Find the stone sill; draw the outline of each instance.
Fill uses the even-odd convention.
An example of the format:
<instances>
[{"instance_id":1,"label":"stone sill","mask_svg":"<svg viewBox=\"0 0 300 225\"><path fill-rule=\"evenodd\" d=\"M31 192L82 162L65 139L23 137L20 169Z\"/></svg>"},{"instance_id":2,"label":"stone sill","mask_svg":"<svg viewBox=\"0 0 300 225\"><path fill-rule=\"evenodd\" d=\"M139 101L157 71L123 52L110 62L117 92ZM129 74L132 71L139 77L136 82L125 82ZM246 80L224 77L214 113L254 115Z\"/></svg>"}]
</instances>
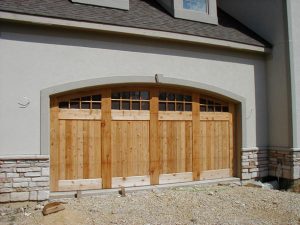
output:
<instances>
[{"instance_id":1,"label":"stone sill","mask_svg":"<svg viewBox=\"0 0 300 225\"><path fill-rule=\"evenodd\" d=\"M49 155L11 155L1 156L0 154L0 160L48 160L50 158Z\"/></svg>"}]
</instances>

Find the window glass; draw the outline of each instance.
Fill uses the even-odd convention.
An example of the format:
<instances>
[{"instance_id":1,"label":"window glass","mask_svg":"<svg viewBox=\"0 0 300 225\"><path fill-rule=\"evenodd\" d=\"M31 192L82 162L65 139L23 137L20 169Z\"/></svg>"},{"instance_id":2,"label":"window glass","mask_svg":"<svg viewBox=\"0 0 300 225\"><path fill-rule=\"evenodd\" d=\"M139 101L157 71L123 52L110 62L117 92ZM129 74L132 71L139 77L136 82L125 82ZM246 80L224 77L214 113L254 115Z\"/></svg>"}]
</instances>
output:
<instances>
[{"instance_id":1,"label":"window glass","mask_svg":"<svg viewBox=\"0 0 300 225\"><path fill-rule=\"evenodd\" d=\"M117 110L149 110L150 106L150 95L149 91L123 91L119 92L112 92L112 109Z\"/></svg>"},{"instance_id":2,"label":"window glass","mask_svg":"<svg viewBox=\"0 0 300 225\"><path fill-rule=\"evenodd\" d=\"M229 108L227 103L221 102L218 100L210 98L202 97L201 97L199 101L200 105L200 111L203 112L229 112Z\"/></svg>"},{"instance_id":3,"label":"window glass","mask_svg":"<svg viewBox=\"0 0 300 225\"><path fill-rule=\"evenodd\" d=\"M207 0L183 0L183 7L184 9L197 11L205 13L207 12L207 8L208 4L207 5Z\"/></svg>"},{"instance_id":4,"label":"window glass","mask_svg":"<svg viewBox=\"0 0 300 225\"><path fill-rule=\"evenodd\" d=\"M88 96L83 96L78 98L74 98L69 100L66 100L59 102L59 108L62 109L101 109L101 95L86 95Z\"/></svg>"},{"instance_id":5,"label":"window glass","mask_svg":"<svg viewBox=\"0 0 300 225\"><path fill-rule=\"evenodd\" d=\"M188 111L192 111L192 96L190 95L185 95L181 93L167 92L160 92L159 95L159 111L181 111L179 112Z\"/></svg>"}]
</instances>

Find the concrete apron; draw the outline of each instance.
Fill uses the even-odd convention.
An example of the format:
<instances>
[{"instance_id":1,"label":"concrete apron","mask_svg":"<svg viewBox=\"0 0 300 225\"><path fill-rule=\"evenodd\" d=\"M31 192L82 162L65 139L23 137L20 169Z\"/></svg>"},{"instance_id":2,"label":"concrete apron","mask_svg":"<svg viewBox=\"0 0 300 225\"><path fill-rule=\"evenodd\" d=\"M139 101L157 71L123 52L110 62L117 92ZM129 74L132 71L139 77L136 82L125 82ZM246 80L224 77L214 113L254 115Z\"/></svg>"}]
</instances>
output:
<instances>
[{"instance_id":1,"label":"concrete apron","mask_svg":"<svg viewBox=\"0 0 300 225\"><path fill-rule=\"evenodd\" d=\"M154 189L163 189L180 187L195 186L203 187L208 186L215 186L219 184L229 184L235 182L241 184L240 178L236 178L232 177L230 178L226 178L210 180L195 181L191 182L177 183L168 184L154 185L149 186L131 187L126 187L125 189L127 193L139 191L150 191ZM112 189L90 190L75 191L63 192L51 192L50 195L49 199L52 200L64 198L72 198L76 197L76 195L80 193L80 196L83 197L100 195L111 194L119 194L119 192L121 188L116 188Z\"/></svg>"}]
</instances>

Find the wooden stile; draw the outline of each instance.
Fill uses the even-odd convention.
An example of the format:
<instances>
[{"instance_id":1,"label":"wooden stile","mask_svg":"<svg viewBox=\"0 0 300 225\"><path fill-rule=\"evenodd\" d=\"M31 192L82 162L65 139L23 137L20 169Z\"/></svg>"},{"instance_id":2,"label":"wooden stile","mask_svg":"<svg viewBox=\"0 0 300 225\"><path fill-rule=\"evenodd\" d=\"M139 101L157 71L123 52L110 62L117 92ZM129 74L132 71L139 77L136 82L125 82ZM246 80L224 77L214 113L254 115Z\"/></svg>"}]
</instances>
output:
<instances>
[{"instance_id":1,"label":"wooden stile","mask_svg":"<svg viewBox=\"0 0 300 225\"><path fill-rule=\"evenodd\" d=\"M200 170L201 172L200 163L200 158L201 160L200 153L200 112L199 101L199 97L197 94L193 94L192 98L193 98L192 108L193 126L193 133L192 131L193 139L193 179L195 180L199 180L200 178Z\"/></svg>"},{"instance_id":2,"label":"wooden stile","mask_svg":"<svg viewBox=\"0 0 300 225\"><path fill-rule=\"evenodd\" d=\"M158 133L158 98L159 92L158 88L154 88L150 90L150 142L150 149L149 147L150 154L150 158L149 156L150 162L150 179L151 185L154 185L159 184L160 161L160 150L158 140L159 140Z\"/></svg>"},{"instance_id":3,"label":"wooden stile","mask_svg":"<svg viewBox=\"0 0 300 225\"><path fill-rule=\"evenodd\" d=\"M101 166L103 188L111 188L112 186L111 180L112 178L112 173L111 156L112 152L111 151L111 93L110 89L104 89L102 93L102 123L101 121L102 133L101 147L102 153L101 162L102 168Z\"/></svg>"}]
</instances>

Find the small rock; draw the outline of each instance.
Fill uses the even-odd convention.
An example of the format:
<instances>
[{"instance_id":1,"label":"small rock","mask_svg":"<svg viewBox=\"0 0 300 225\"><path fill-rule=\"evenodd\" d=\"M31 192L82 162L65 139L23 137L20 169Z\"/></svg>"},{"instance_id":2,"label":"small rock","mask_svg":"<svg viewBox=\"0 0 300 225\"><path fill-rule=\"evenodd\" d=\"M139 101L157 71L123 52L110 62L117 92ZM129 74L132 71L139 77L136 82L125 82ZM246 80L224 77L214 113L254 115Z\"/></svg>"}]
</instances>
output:
<instances>
[{"instance_id":1,"label":"small rock","mask_svg":"<svg viewBox=\"0 0 300 225\"><path fill-rule=\"evenodd\" d=\"M27 216L27 217L31 215L31 213L29 213L25 212L24 215Z\"/></svg>"},{"instance_id":2,"label":"small rock","mask_svg":"<svg viewBox=\"0 0 300 225\"><path fill-rule=\"evenodd\" d=\"M213 196L215 194L213 192L209 192L208 195Z\"/></svg>"},{"instance_id":3,"label":"small rock","mask_svg":"<svg viewBox=\"0 0 300 225\"><path fill-rule=\"evenodd\" d=\"M0 214L1 216L5 216L7 214L3 212Z\"/></svg>"},{"instance_id":4,"label":"small rock","mask_svg":"<svg viewBox=\"0 0 300 225\"><path fill-rule=\"evenodd\" d=\"M39 204L38 203L35 207L35 210L42 210L43 208L43 206Z\"/></svg>"},{"instance_id":5,"label":"small rock","mask_svg":"<svg viewBox=\"0 0 300 225\"><path fill-rule=\"evenodd\" d=\"M190 220L192 223L196 223L197 221L198 220L193 218Z\"/></svg>"}]
</instances>

